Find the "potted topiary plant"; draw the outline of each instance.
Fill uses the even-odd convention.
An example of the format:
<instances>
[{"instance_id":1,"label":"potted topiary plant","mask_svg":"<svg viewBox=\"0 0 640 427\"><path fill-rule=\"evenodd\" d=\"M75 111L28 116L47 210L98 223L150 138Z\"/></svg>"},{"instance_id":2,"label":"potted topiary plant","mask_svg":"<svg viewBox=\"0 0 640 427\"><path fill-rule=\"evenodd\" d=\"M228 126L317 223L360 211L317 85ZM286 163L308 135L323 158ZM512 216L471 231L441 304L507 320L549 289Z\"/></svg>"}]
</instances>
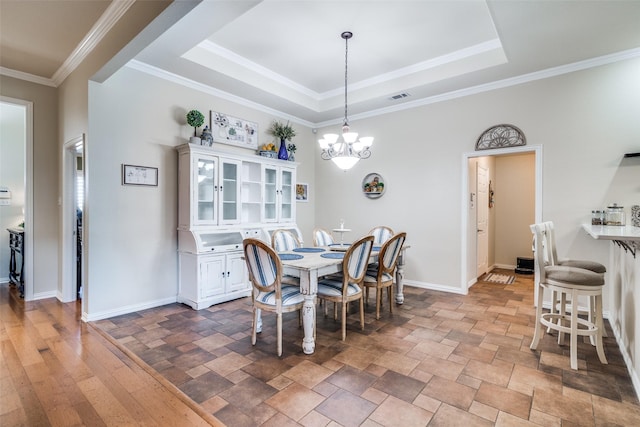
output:
<instances>
[{"instance_id":1,"label":"potted topiary plant","mask_svg":"<svg viewBox=\"0 0 640 427\"><path fill-rule=\"evenodd\" d=\"M284 160L288 160L288 155L286 141L288 140L290 141L296 134L295 130L290 126L288 121L286 125L281 122L274 120L267 132L280 139L280 148L278 152L278 158Z\"/></svg>"},{"instance_id":2,"label":"potted topiary plant","mask_svg":"<svg viewBox=\"0 0 640 427\"><path fill-rule=\"evenodd\" d=\"M201 144L201 139L197 135L197 128L203 126L205 118L203 114L197 110L192 110L187 113L186 117L188 125L194 127L194 136L190 137L190 142L196 144Z\"/></svg>"}]
</instances>

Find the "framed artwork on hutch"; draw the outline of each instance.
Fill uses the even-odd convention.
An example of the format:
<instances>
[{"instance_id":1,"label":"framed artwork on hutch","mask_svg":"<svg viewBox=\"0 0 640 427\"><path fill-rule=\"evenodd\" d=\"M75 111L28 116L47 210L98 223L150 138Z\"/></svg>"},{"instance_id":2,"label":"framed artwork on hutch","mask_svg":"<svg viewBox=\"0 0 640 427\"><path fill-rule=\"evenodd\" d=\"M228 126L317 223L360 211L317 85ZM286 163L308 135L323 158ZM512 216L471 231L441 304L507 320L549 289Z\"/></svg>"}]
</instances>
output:
<instances>
[{"instance_id":1,"label":"framed artwork on hutch","mask_svg":"<svg viewBox=\"0 0 640 427\"><path fill-rule=\"evenodd\" d=\"M258 146L258 124L247 120L230 116L226 114L214 111L210 111L210 120L213 142L232 145L255 150Z\"/></svg>"}]
</instances>

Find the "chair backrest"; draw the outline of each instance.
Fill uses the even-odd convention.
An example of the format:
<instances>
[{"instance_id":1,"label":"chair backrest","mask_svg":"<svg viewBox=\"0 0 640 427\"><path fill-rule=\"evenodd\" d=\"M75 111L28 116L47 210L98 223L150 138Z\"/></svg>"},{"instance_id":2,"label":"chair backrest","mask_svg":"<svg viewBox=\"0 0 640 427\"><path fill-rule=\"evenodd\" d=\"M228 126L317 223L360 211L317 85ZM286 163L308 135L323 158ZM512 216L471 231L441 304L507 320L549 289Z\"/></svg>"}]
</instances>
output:
<instances>
[{"instance_id":1,"label":"chair backrest","mask_svg":"<svg viewBox=\"0 0 640 427\"><path fill-rule=\"evenodd\" d=\"M385 226L377 226L369 231L369 235L374 236L374 244L379 245L383 244L386 241L394 234L393 230L389 227Z\"/></svg>"},{"instance_id":2,"label":"chair backrest","mask_svg":"<svg viewBox=\"0 0 640 427\"><path fill-rule=\"evenodd\" d=\"M406 234L404 231L393 236L383 244L379 252L378 265L378 277L385 273L391 273L396 269L397 262L406 238Z\"/></svg>"},{"instance_id":3,"label":"chair backrest","mask_svg":"<svg viewBox=\"0 0 640 427\"><path fill-rule=\"evenodd\" d=\"M300 247L300 243L296 235L291 232L292 231L282 229L278 229L273 232L272 237L272 246L275 251L280 252L289 251L295 248Z\"/></svg>"},{"instance_id":4,"label":"chair backrest","mask_svg":"<svg viewBox=\"0 0 640 427\"><path fill-rule=\"evenodd\" d=\"M328 246L334 243L333 235L324 229L320 228L315 228L313 232L313 240L314 246Z\"/></svg>"},{"instance_id":5,"label":"chair backrest","mask_svg":"<svg viewBox=\"0 0 640 427\"><path fill-rule=\"evenodd\" d=\"M267 292L276 291L276 300L281 300L281 291L282 265L280 259L274 250L261 240L252 238L247 238L243 240L244 256L249 275L249 279L255 289L261 292Z\"/></svg>"},{"instance_id":6,"label":"chair backrest","mask_svg":"<svg viewBox=\"0 0 640 427\"><path fill-rule=\"evenodd\" d=\"M366 273L370 257L374 242L374 237L370 235L363 237L352 244L346 252L343 261L343 270L344 284L357 284L362 282ZM343 292L347 293L347 286L343 286Z\"/></svg>"},{"instance_id":7,"label":"chair backrest","mask_svg":"<svg viewBox=\"0 0 640 427\"><path fill-rule=\"evenodd\" d=\"M529 225L533 235L534 265L537 283L544 283L546 279L546 273L545 268L548 264L547 257L548 259L549 238L546 224L543 223Z\"/></svg>"}]
</instances>

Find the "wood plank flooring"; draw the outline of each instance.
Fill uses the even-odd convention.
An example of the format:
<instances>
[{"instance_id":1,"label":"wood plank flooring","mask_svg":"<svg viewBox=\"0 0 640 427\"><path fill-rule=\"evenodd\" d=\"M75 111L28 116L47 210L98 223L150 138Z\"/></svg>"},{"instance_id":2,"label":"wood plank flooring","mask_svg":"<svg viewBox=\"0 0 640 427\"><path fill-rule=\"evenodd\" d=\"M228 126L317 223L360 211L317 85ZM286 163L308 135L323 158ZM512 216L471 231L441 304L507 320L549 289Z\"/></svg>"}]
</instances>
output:
<instances>
[{"instance_id":1,"label":"wood plank flooring","mask_svg":"<svg viewBox=\"0 0 640 427\"><path fill-rule=\"evenodd\" d=\"M151 426L196 426L223 425L210 414L184 396L179 395L172 386L167 387L164 379L156 378L124 354L93 328L79 320L80 309L75 303L63 304L54 299L26 303L19 298L15 288L5 283L0 286L0 426L121 426L128 425Z\"/></svg>"},{"instance_id":2,"label":"wood plank flooring","mask_svg":"<svg viewBox=\"0 0 640 427\"><path fill-rule=\"evenodd\" d=\"M302 426L539 426L640 426L640 406L611 329L604 345L609 365L600 365L594 348L586 341L579 342L579 371L570 370L568 345L559 346L554 336L546 335L535 353L528 348L533 334L533 286L531 276L518 275L512 285L478 282L466 296L405 287L405 304L395 307L392 315L385 306L380 320L376 320L374 299L366 308L364 332L360 330L356 307L351 308L346 341L340 341L340 322L318 313L316 353L304 356L300 345L303 335L296 312L284 316L283 358L276 355L275 319L267 314L256 347L250 344L251 306L247 298L196 311L178 303L87 324L81 322L75 304L62 304L53 299L24 304L6 284L0 286L0 426L138 425Z\"/></svg>"}]
</instances>

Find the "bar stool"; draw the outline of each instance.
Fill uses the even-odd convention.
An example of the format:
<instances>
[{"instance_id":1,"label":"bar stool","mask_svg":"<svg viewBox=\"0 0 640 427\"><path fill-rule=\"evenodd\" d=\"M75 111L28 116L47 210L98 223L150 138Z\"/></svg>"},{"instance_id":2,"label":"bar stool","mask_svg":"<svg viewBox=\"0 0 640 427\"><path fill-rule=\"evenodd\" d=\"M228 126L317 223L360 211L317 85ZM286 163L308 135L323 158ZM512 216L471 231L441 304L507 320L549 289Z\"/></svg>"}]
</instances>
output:
<instances>
[{"instance_id":1,"label":"bar stool","mask_svg":"<svg viewBox=\"0 0 640 427\"><path fill-rule=\"evenodd\" d=\"M567 259L559 260L557 254L555 239L555 229L552 221L542 222L546 232L546 248L545 259L546 265L555 265L572 267L585 269L602 275L603 279L606 272L606 267L600 263L588 260L583 260ZM566 309L567 301L559 300L554 292L552 295L552 311L555 311L558 303L562 309ZM588 301L588 306L587 313L591 322L594 317L594 310L595 302L592 296ZM603 327L603 337L607 337L606 331ZM595 344L592 336L591 342L594 346ZM573 302L571 305L573 310ZM559 339L563 338L559 335Z\"/></svg>"},{"instance_id":2,"label":"bar stool","mask_svg":"<svg viewBox=\"0 0 640 427\"><path fill-rule=\"evenodd\" d=\"M570 363L572 369L578 369L577 356L577 336L584 336L593 337L600 362L607 365L607 362L603 347L602 336L603 323L602 310L602 289L604 285L603 275L587 270L570 266L556 265L548 265L545 261L545 253L549 243L549 236L544 223L530 225L531 230L534 235L534 262L537 274L535 285L538 289L537 299L535 332L530 348L536 350L543 333L542 329L546 326L549 330L557 330L559 334L559 344L565 333L570 334ZM561 301L565 301L568 296L577 307L573 307L569 315L565 310L561 302L560 312L543 313L542 308L545 288L555 295L559 295ZM579 296L586 296L593 301L593 318L585 320L578 317L577 303Z\"/></svg>"}]
</instances>

